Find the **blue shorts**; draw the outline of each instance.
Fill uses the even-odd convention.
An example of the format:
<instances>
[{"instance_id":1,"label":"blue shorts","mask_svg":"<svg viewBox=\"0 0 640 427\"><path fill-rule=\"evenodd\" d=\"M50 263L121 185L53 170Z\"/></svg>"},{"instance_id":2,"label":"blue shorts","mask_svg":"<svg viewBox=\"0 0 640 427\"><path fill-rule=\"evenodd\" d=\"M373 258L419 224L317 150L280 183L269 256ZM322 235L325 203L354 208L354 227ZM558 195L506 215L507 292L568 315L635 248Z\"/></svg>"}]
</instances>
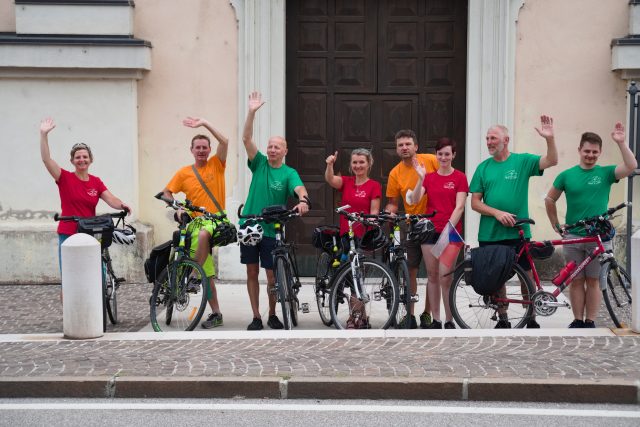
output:
<instances>
[{"instance_id":1,"label":"blue shorts","mask_svg":"<svg viewBox=\"0 0 640 427\"><path fill-rule=\"evenodd\" d=\"M266 269L273 270L273 257L272 252L276 246L276 239L271 237L263 237L261 241L255 246L247 246L240 243L241 261L242 264L260 264L260 266Z\"/></svg>"}]
</instances>

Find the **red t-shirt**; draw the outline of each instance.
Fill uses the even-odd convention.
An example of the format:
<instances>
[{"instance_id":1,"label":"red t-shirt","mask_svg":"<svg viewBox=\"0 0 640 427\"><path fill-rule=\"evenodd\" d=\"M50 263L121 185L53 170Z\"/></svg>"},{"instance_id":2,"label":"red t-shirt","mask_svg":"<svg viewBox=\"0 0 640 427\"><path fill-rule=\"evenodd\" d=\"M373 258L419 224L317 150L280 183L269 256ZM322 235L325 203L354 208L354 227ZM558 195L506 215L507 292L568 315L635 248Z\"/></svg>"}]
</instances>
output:
<instances>
[{"instance_id":1,"label":"red t-shirt","mask_svg":"<svg viewBox=\"0 0 640 427\"><path fill-rule=\"evenodd\" d=\"M465 174L455 169L452 174L445 176L441 175L437 172L427 174L424 179L423 186L428 196L427 207L426 213L437 211L436 215L431 219L438 233L442 232L455 208L457 193L462 192L469 193L469 187ZM458 221L456 228L459 233L462 234L462 221Z\"/></svg>"},{"instance_id":2,"label":"red t-shirt","mask_svg":"<svg viewBox=\"0 0 640 427\"><path fill-rule=\"evenodd\" d=\"M342 176L342 186L339 190L342 194L341 205L351 205L347 212L354 213L358 213L362 212L369 214L371 210L371 202L372 200L381 198L382 188L380 183L371 179L360 185L355 186L355 176ZM348 232L348 220L342 215L340 215L340 234L342 235ZM361 223L354 223L354 232L356 236L360 237L364 234L365 230Z\"/></svg>"},{"instance_id":3,"label":"red t-shirt","mask_svg":"<svg viewBox=\"0 0 640 427\"><path fill-rule=\"evenodd\" d=\"M96 176L90 175L88 181L82 181L73 173L66 170L62 169L61 174L56 183L58 185L61 203L61 216L68 216L91 217L96 215L96 206L102 193L107 190L103 182ZM60 234L75 234L77 230L77 223L73 221L60 221L57 231Z\"/></svg>"}]
</instances>

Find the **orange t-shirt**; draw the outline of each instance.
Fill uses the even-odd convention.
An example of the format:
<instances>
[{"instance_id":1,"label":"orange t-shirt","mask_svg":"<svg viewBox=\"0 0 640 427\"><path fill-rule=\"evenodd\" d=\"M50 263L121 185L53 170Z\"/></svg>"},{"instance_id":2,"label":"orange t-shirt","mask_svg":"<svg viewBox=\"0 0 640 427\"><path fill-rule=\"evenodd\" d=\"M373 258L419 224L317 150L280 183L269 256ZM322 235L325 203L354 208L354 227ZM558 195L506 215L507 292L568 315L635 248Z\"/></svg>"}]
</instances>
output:
<instances>
[{"instance_id":1,"label":"orange t-shirt","mask_svg":"<svg viewBox=\"0 0 640 427\"><path fill-rule=\"evenodd\" d=\"M218 209L203 188L193 171L191 165L180 168L168 184L166 188L174 194L181 192L196 206L205 207L209 212L216 213ZM220 161L218 157L214 155L208 160L206 165L202 168L197 168L198 172L209 189L223 210L225 209L225 180L224 176L225 164Z\"/></svg>"},{"instance_id":2,"label":"orange t-shirt","mask_svg":"<svg viewBox=\"0 0 640 427\"><path fill-rule=\"evenodd\" d=\"M408 166L402 161L391 170L389 175L386 192L386 198L400 197L404 204L404 212L410 214L421 214L426 213L427 197L426 193L417 204L413 205L409 205L406 200L406 194L408 190L413 190L419 177L413 166ZM416 157L418 161L426 170L427 174L437 171L439 165L435 155L431 154L425 154L417 153Z\"/></svg>"}]
</instances>

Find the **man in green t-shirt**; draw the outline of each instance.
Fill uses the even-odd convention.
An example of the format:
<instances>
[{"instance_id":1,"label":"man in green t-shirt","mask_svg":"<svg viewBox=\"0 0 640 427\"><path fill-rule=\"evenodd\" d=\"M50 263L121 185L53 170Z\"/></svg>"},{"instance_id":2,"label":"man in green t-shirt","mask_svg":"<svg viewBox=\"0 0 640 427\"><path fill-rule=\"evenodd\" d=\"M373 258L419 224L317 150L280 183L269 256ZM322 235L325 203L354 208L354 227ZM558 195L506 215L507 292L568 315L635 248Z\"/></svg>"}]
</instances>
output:
<instances>
[{"instance_id":1,"label":"man in green t-shirt","mask_svg":"<svg viewBox=\"0 0 640 427\"><path fill-rule=\"evenodd\" d=\"M486 142L490 157L481 163L476 170L470 184L470 191L472 193L471 208L481 214L478 238L480 246L497 245L513 246L517 251L521 243L518 232L514 227L516 218L528 217L528 185L530 177L543 175L543 170L557 164L558 159L554 136L553 121L551 117L542 115L540 129L535 128L539 135L545 139L547 146L546 154L542 156L525 153L511 153L508 147L510 140L507 127L500 125L493 126L487 131ZM495 328L511 328L506 308L498 310L499 318ZM527 272L532 268L524 257L517 261ZM527 324L527 328L540 328L533 317ZM529 225L523 227L527 240L531 237ZM505 287L500 292L506 295Z\"/></svg>"},{"instance_id":2,"label":"man in green t-shirt","mask_svg":"<svg viewBox=\"0 0 640 427\"><path fill-rule=\"evenodd\" d=\"M252 173L252 178L248 195L242 215L261 214L263 207L286 204L288 197L297 195L300 201L294 208L301 214L306 214L309 209L306 190L297 172L292 168L284 164L284 158L287 153L287 142L282 136L273 136L269 139L266 151L267 156L260 152L252 137L253 133L253 124L257 110L264 104L259 92L252 92L249 97L249 108L243 131L243 141L248 157L248 165ZM262 330L263 326L259 306L259 269L261 264L265 271L267 278L267 288L269 303L269 311L268 326L273 329L282 329L283 325L275 314L276 298L272 291L275 281L272 252L275 246L275 232L273 224L260 223L264 231L262 240L255 246L240 245L241 255L241 263L245 264L247 269L247 287L253 315L253 319L247 330Z\"/></svg>"},{"instance_id":3,"label":"man in green t-shirt","mask_svg":"<svg viewBox=\"0 0 640 427\"><path fill-rule=\"evenodd\" d=\"M602 150L602 140L599 135L591 132L583 132L578 149L579 164L560 173L554 182L545 199L547 214L555 230L562 234L563 230L559 223L556 202L564 191L566 196L567 210L565 223L572 224L582 219L599 215L607 210L611 186L623 178L628 177L637 166L637 162L631 150L625 142L625 128L619 121L610 135L619 148L623 161L621 165L599 166L597 162ZM601 303L601 294L599 284L600 263L592 262L571 282L569 293L574 319L569 328L595 328L594 320ZM567 261L573 260L577 264L581 263L595 247L595 243L587 244L565 245L562 250ZM574 230L564 238L577 238L585 235L584 230ZM612 241L603 242L606 249L612 249Z\"/></svg>"}]
</instances>

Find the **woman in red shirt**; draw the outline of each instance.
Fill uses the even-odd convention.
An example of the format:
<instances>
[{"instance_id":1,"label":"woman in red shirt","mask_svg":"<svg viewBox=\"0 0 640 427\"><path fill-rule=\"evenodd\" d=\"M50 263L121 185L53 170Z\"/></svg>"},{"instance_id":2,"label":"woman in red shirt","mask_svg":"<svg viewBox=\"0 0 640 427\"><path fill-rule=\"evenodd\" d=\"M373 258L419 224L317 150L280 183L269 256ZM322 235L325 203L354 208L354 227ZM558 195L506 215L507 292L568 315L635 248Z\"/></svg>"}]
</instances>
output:
<instances>
[{"instance_id":1,"label":"woman in red shirt","mask_svg":"<svg viewBox=\"0 0 640 427\"><path fill-rule=\"evenodd\" d=\"M452 269L439 262L431 252L432 247L437 241L449 221L461 235L462 233L462 224L460 220L464 211L465 204L469 188L467 179L464 173L453 168L452 162L456 154L456 142L448 138L440 138L437 142L435 148L439 167L436 172L426 174L425 168L415 161L414 166L420 178L410 196L415 204L426 191L428 198L426 212L438 211L432 219L436 233L426 242L422 243L422 251L428 278L428 294L434 322L427 329L442 329L442 323L440 313L440 306L438 302L442 299L445 311L445 329L455 329L449 303L449 290L453 275L447 275Z\"/></svg>"},{"instance_id":2,"label":"woman in red shirt","mask_svg":"<svg viewBox=\"0 0 640 427\"><path fill-rule=\"evenodd\" d=\"M48 133L55 128L55 124L50 117L41 121L40 128L40 148L42 161L58 186L61 203L61 216L70 216L88 217L95 216L97 202L101 199L114 209L125 209L131 212L131 208L110 192L99 178L89 174L89 167L93 161L93 157L90 147L82 142L73 145L70 154L70 160L74 168L73 173L61 168L57 162L51 158L48 142ZM77 223L73 221L60 221L57 231L59 236L59 257L61 244L71 235L76 233Z\"/></svg>"}]
</instances>

